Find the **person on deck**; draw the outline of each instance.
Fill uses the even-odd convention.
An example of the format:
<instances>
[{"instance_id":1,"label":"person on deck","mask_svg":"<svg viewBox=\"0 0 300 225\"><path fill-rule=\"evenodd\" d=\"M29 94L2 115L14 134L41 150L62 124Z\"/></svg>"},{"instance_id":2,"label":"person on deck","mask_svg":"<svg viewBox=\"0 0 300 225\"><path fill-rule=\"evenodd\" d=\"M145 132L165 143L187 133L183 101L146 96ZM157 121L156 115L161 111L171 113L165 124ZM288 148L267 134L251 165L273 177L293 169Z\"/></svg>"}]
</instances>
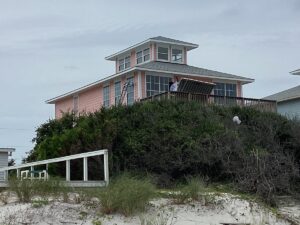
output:
<instances>
[{"instance_id":1,"label":"person on deck","mask_svg":"<svg viewBox=\"0 0 300 225\"><path fill-rule=\"evenodd\" d=\"M170 86L170 91L172 92L173 91L177 91L179 80L177 76L174 78L174 82L172 82L172 84Z\"/></svg>"}]
</instances>

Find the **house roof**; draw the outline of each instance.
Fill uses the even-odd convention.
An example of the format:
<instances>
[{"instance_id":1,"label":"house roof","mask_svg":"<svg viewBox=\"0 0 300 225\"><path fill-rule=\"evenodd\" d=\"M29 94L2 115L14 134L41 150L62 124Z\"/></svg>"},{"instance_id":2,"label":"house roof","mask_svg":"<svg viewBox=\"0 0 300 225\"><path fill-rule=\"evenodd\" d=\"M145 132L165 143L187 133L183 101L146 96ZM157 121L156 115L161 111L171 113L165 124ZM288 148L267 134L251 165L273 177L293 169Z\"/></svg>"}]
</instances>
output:
<instances>
[{"instance_id":1,"label":"house roof","mask_svg":"<svg viewBox=\"0 0 300 225\"><path fill-rule=\"evenodd\" d=\"M274 100L278 102L281 102L290 100L300 98L300 85L295 87L294 87L277 93L266 97L264 99L270 100Z\"/></svg>"},{"instance_id":2,"label":"house roof","mask_svg":"<svg viewBox=\"0 0 300 225\"><path fill-rule=\"evenodd\" d=\"M244 77L226 73L216 71L188 65L184 64L173 63L165 62L151 61L151 62L135 66L140 69L144 70L161 72L166 73L166 72L184 75L193 75L201 77L205 77L217 79L238 80L243 82L244 84L254 82L254 79Z\"/></svg>"},{"instance_id":3,"label":"house roof","mask_svg":"<svg viewBox=\"0 0 300 225\"><path fill-rule=\"evenodd\" d=\"M183 64L178 64L166 62L161 62L151 61L146 63L138 65L130 69L109 76L74 90L58 96L53 98L46 101L46 103L51 104L55 103L57 101L62 99L73 95L89 89L101 84L102 83L110 80L127 73L138 70L147 71L158 72L182 75L193 76L217 79L233 80L237 80L242 82L242 84L250 83L254 81L254 79L244 77L216 71L187 65Z\"/></svg>"},{"instance_id":4,"label":"house roof","mask_svg":"<svg viewBox=\"0 0 300 225\"><path fill-rule=\"evenodd\" d=\"M107 60L112 60L112 61L116 60L117 56L118 56L127 52L129 52L134 49L142 45L149 43L160 43L178 45L184 46L188 49L186 50L191 50L197 48L198 46L199 45L188 42L178 40L165 37L161 36L156 36L158 37L153 37L139 43L129 47L125 49L113 54L104 58Z\"/></svg>"},{"instance_id":5,"label":"house roof","mask_svg":"<svg viewBox=\"0 0 300 225\"><path fill-rule=\"evenodd\" d=\"M0 148L0 152L13 152L16 150L13 148Z\"/></svg>"},{"instance_id":6,"label":"house roof","mask_svg":"<svg viewBox=\"0 0 300 225\"><path fill-rule=\"evenodd\" d=\"M289 72L293 75L300 75L300 69L298 69L296 70Z\"/></svg>"}]
</instances>

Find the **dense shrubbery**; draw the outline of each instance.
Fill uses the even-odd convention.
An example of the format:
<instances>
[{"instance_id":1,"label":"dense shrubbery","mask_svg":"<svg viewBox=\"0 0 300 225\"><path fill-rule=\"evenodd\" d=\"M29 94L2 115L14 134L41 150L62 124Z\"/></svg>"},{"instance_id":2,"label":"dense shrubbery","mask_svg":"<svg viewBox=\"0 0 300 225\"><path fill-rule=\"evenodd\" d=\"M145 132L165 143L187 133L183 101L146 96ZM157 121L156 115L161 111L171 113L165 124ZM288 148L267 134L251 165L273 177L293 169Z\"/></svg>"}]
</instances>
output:
<instances>
[{"instance_id":1,"label":"dense shrubbery","mask_svg":"<svg viewBox=\"0 0 300 225\"><path fill-rule=\"evenodd\" d=\"M114 107L110 109L103 109L93 114L84 115L77 118L70 114L65 115L61 120L51 120L39 127L35 139L36 145L27 160L37 160L79 153L80 152L106 148L110 149L110 168L113 175L121 171L136 171L154 174L159 185L164 186L187 175L206 176L212 181L233 181L239 189L249 192L257 193L271 200L273 193L284 193L292 191L299 179L300 143L300 124L273 113L262 113L250 108L243 108L205 107L193 102L179 102L161 101L138 104L128 107ZM232 122L233 115L238 115L242 122L239 126ZM63 171L64 168L56 168L56 172ZM102 167L94 163L95 168Z\"/></svg>"}]
</instances>

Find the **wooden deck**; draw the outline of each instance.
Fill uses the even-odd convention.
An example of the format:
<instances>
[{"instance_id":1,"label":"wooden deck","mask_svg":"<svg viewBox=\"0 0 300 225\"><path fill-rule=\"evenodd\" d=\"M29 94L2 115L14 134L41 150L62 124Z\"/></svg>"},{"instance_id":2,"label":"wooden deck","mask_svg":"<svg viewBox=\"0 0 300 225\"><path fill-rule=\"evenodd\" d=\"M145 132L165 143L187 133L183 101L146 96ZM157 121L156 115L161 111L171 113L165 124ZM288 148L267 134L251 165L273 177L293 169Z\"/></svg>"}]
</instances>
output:
<instances>
[{"instance_id":1,"label":"wooden deck","mask_svg":"<svg viewBox=\"0 0 300 225\"><path fill-rule=\"evenodd\" d=\"M178 92L165 92L145 98L140 100L141 102L150 101L161 100L184 101L193 101L198 102L204 105L217 105L226 107L234 106L245 107L249 107L265 112L277 112L277 105L276 101L266 100L262 99L258 99L238 97L221 96L215 95L208 95L196 93Z\"/></svg>"}]
</instances>

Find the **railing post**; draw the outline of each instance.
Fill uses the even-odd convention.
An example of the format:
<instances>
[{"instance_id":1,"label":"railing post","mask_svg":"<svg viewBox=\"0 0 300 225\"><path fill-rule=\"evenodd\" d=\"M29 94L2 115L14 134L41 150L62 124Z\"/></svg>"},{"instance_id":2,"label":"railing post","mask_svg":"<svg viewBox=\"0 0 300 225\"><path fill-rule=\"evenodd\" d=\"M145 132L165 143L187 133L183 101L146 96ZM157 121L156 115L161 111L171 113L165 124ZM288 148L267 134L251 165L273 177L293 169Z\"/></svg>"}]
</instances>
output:
<instances>
[{"instance_id":1,"label":"railing post","mask_svg":"<svg viewBox=\"0 0 300 225\"><path fill-rule=\"evenodd\" d=\"M31 166L30 169L30 173L31 177L30 175L32 181L34 178L34 171L33 173L34 169L34 166Z\"/></svg>"},{"instance_id":2,"label":"railing post","mask_svg":"<svg viewBox=\"0 0 300 225\"><path fill-rule=\"evenodd\" d=\"M20 176L20 169L17 169L17 177L19 180Z\"/></svg>"},{"instance_id":3,"label":"railing post","mask_svg":"<svg viewBox=\"0 0 300 225\"><path fill-rule=\"evenodd\" d=\"M83 160L83 175L84 181L88 181L88 164L87 157L84 157Z\"/></svg>"},{"instance_id":4,"label":"railing post","mask_svg":"<svg viewBox=\"0 0 300 225\"><path fill-rule=\"evenodd\" d=\"M109 183L109 169L108 160L109 162L108 156L108 152L107 150L104 154L104 179L106 183L107 186Z\"/></svg>"},{"instance_id":5,"label":"railing post","mask_svg":"<svg viewBox=\"0 0 300 225\"><path fill-rule=\"evenodd\" d=\"M70 181L70 160L66 160L66 181Z\"/></svg>"},{"instance_id":6,"label":"railing post","mask_svg":"<svg viewBox=\"0 0 300 225\"><path fill-rule=\"evenodd\" d=\"M192 100L191 99L191 93L189 91L188 96L188 101Z\"/></svg>"}]
</instances>

